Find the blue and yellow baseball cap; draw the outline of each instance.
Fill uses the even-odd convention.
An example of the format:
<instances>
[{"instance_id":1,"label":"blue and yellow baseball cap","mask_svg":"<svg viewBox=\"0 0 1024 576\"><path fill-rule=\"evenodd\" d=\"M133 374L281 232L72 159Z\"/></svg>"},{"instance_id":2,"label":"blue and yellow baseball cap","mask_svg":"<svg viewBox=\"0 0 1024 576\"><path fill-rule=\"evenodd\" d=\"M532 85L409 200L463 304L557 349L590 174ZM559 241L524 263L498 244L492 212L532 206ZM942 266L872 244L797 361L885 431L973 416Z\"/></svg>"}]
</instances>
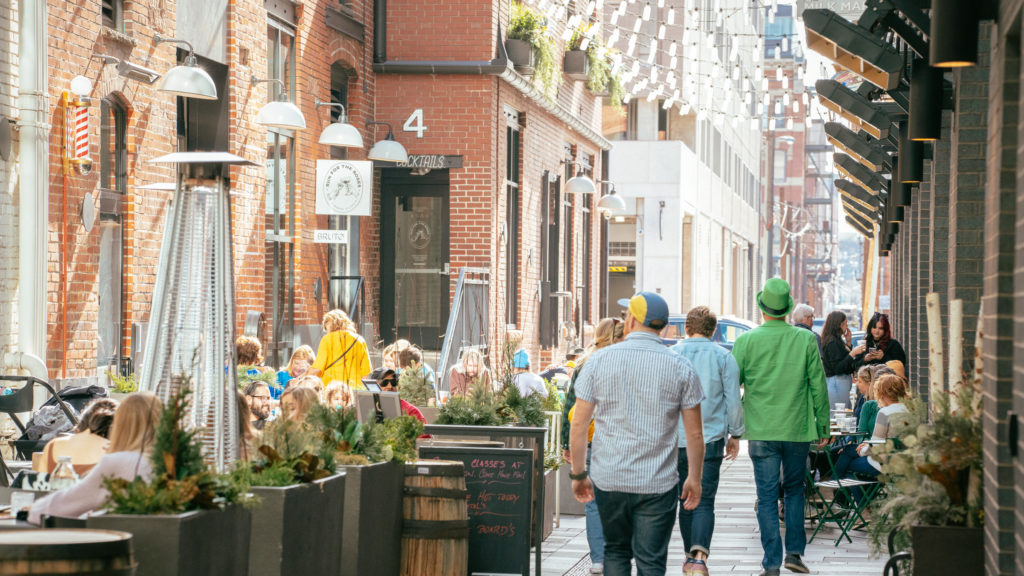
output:
<instances>
[{"instance_id":1,"label":"blue and yellow baseball cap","mask_svg":"<svg viewBox=\"0 0 1024 576\"><path fill-rule=\"evenodd\" d=\"M620 305L628 309L629 313L644 326L660 329L667 325L669 317L669 309L666 301L658 294L652 292L642 291L627 299L623 298L617 301Z\"/></svg>"}]
</instances>

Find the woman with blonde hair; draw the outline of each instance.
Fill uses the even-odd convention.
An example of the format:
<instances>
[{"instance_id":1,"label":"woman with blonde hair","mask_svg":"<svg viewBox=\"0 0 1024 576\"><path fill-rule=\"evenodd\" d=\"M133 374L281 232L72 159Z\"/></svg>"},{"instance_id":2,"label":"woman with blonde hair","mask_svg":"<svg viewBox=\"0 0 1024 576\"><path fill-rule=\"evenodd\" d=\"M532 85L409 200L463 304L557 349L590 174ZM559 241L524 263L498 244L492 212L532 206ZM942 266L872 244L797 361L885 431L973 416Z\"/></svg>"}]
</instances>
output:
<instances>
[{"instance_id":1,"label":"woman with blonde hair","mask_svg":"<svg viewBox=\"0 0 1024 576\"><path fill-rule=\"evenodd\" d=\"M277 373L277 383L280 388L271 387L271 394L273 399L279 399L281 394L293 379L298 378L305 375L315 359L315 355L312 348L307 345L302 345L295 349L290 358L288 364Z\"/></svg>"},{"instance_id":2,"label":"woman with blonde hair","mask_svg":"<svg viewBox=\"0 0 1024 576\"><path fill-rule=\"evenodd\" d=\"M370 374L372 369L365 341L356 331L355 325L344 311L336 309L326 313L321 324L326 333L320 341L315 359L307 374L320 377L325 382L341 381L347 383L352 389L364 389L362 379Z\"/></svg>"},{"instance_id":3,"label":"woman with blonde hair","mask_svg":"<svg viewBox=\"0 0 1024 576\"><path fill-rule=\"evenodd\" d=\"M493 384L490 373L484 362L483 354L476 348L467 348L462 353L459 363L453 366L449 374L449 392L451 396L463 396L467 394L475 381L481 381L489 390Z\"/></svg>"},{"instance_id":4,"label":"woman with blonde hair","mask_svg":"<svg viewBox=\"0 0 1024 576\"><path fill-rule=\"evenodd\" d=\"M281 404L283 416L287 419L299 422L303 422L312 407L320 402L320 396L317 390L307 386L300 385L298 386L292 386L285 390L281 398Z\"/></svg>"},{"instance_id":5,"label":"woman with blonde hair","mask_svg":"<svg viewBox=\"0 0 1024 576\"><path fill-rule=\"evenodd\" d=\"M617 343L624 339L624 321L616 317L602 319L595 330L594 339L577 361L563 407L563 424L562 435L563 457L569 462L569 435L570 425L576 399L574 385L579 375L585 367L587 360L595 351ZM585 505L587 539L593 568L603 567L605 541L596 502L592 500ZM593 439L594 425L592 420L588 433L588 446L586 464L590 468L590 456L589 441Z\"/></svg>"},{"instance_id":6,"label":"woman with blonde hair","mask_svg":"<svg viewBox=\"0 0 1024 576\"><path fill-rule=\"evenodd\" d=\"M104 478L113 477L129 480L139 477L149 480L153 472L149 455L155 442L156 430L162 411L162 405L156 396L146 391L129 395L120 405L115 413L110 435L110 445L108 452L79 483L69 488L55 492L35 502L29 512L29 522L39 524L43 516L78 517L100 507L106 502L109 495L103 484Z\"/></svg>"},{"instance_id":7,"label":"woman with blonde hair","mask_svg":"<svg viewBox=\"0 0 1024 576\"><path fill-rule=\"evenodd\" d=\"M894 423L900 420L907 410L902 401L907 398L906 380L896 373L880 374L873 384L873 394L880 407L876 416L870 441L843 450L835 465L836 475L842 479L848 474L856 474L863 477L875 478L881 473L881 464L870 456L871 445L880 443L895 436Z\"/></svg>"},{"instance_id":8,"label":"woman with blonde hair","mask_svg":"<svg viewBox=\"0 0 1024 576\"><path fill-rule=\"evenodd\" d=\"M57 458L61 456L71 456L73 468L77 474L84 475L106 454L109 443L110 429L119 403L109 398L100 398L90 403L82 413L74 434L55 438L45 445L43 452L43 460L40 472L52 472L57 464Z\"/></svg>"}]
</instances>

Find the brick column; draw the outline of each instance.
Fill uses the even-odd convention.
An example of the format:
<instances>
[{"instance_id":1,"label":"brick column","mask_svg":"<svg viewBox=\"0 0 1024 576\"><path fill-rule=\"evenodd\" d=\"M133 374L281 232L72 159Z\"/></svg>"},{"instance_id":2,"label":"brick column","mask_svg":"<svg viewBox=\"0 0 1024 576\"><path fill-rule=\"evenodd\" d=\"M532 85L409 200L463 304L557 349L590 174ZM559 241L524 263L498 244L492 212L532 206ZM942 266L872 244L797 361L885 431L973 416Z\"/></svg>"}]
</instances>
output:
<instances>
[{"instance_id":1,"label":"brick column","mask_svg":"<svg viewBox=\"0 0 1024 576\"><path fill-rule=\"evenodd\" d=\"M992 40L993 49L987 117L986 184L983 191L984 245L983 269L984 307L982 356L984 361L983 384L984 401L983 430L984 499L986 552L986 573L995 576L1008 576L1014 573L1013 545L1015 520L1021 527L1024 514L1015 519L1014 502L1013 461L1009 455L1005 419L1013 404L1014 322L1014 244L1018 210L1016 195L1024 176L1018 176L1016 158L1022 151L1018 140L1021 66L1019 36L1010 41L1003 36ZM1017 290L1024 286L1024 271L1019 271Z\"/></svg>"},{"instance_id":2,"label":"brick column","mask_svg":"<svg viewBox=\"0 0 1024 576\"><path fill-rule=\"evenodd\" d=\"M948 302L949 284L948 276L949 266L949 246L947 240L949 235L950 189L950 146L952 115L950 111L943 111L941 139L934 143L930 179L930 193L928 201L931 209L928 230L927 274L928 282L924 287L925 293L936 292L943 303ZM927 379L928 369L928 344L927 340L924 344L924 355L921 376ZM922 385L919 391L922 399L928 401L928 386ZM942 307L941 317L945 326L948 308ZM927 320L923 326L923 334L927 334Z\"/></svg>"},{"instance_id":3,"label":"brick column","mask_svg":"<svg viewBox=\"0 0 1024 576\"><path fill-rule=\"evenodd\" d=\"M931 227L932 182L928 179L932 172L932 160L927 160L925 167L925 178L919 190L914 196L913 200L917 217L914 226L914 234L916 247L915 266L916 281L914 291L917 301L915 310L914 323L916 338L912 341L913 349L907 349L908 359L912 366L910 372L912 385L918 388L918 394L922 393L920 388L927 389L928 346L925 298L930 288L930 255L932 242Z\"/></svg>"}]
</instances>

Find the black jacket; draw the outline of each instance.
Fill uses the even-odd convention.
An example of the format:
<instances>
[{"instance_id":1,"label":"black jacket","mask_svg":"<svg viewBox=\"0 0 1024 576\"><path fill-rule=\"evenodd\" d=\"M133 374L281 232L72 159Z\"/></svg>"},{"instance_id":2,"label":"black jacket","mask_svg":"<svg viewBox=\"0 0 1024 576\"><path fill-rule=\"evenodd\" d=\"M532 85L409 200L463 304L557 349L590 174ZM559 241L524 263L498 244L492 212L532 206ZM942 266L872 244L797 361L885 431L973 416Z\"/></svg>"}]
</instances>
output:
<instances>
[{"instance_id":1,"label":"black jacket","mask_svg":"<svg viewBox=\"0 0 1024 576\"><path fill-rule=\"evenodd\" d=\"M862 364L861 357L855 358L850 356L850 350L841 338L835 338L823 346L822 353L823 366L826 377L830 377L840 375L854 374Z\"/></svg>"},{"instance_id":2,"label":"black jacket","mask_svg":"<svg viewBox=\"0 0 1024 576\"><path fill-rule=\"evenodd\" d=\"M867 352L858 358L863 364L883 364L895 360L900 361L904 366L905 375L909 376L909 368L907 365L907 356L902 346L898 340L894 339L890 339L886 348L883 352L883 358L870 361L864 361L863 359ZM869 336L865 341L866 348L877 347L877 345Z\"/></svg>"}]
</instances>

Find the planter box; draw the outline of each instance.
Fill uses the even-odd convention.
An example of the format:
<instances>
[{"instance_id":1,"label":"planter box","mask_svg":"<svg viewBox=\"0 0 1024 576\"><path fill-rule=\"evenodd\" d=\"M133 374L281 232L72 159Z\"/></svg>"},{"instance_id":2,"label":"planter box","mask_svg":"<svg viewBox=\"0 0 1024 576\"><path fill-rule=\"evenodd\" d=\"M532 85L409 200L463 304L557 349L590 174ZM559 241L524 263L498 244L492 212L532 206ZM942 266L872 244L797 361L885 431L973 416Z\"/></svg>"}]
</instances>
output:
<instances>
[{"instance_id":1,"label":"planter box","mask_svg":"<svg viewBox=\"0 0 1024 576\"><path fill-rule=\"evenodd\" d=\"M943 576L955 574L959 576L985 576L985 564L982 528L943 527L937 526L912 526L911 533L913 564L913 572L915 576Z\"/></svg>"},{"instance_id":2,"label":"planter box","mask_svg":"<svg viewBox=\"0 0 1024 576\"><path fill-rule=\"evenodd\" d=\"M311 483L285 487L253 487L251 491L262 500L262 504L252 511L252 526L248 562L250 576L263 576L297 574L338 574L341 566L341 547L346 475L339 474Z\"/></svg>"},{"instance_id":3,"label":"planter box","mask_svg":"<svg viewBox=\"0 0 1024 576\"><path fill-rule=\"evenodd\" d=\"M221 576L226 574L246 576L248 572L251 512L239 506L231 506L221 511L196 511L173 515L117 515L113 514L94 516L87 519L87 528L122 531L132 534L135 560L138 564L136 576Z\"/></svg>"},{"instance_id":4,"label":"planter box","mask_svg":"<svg viewBox=\"0 0 1024 576\"><path fill-rule=\"evenodd\" d=\"M129 393L115 392L111 390L108 392L111 399L116 401L120 404L122 402L128 397L134 393Z\"/></svg>"},{"instance_id":5,"label":"planter box","mask_svg":"<svg viewBox=\"0 0 1024 576\"><path fill-rule=\"evenodd\" d=\"M343 561L340 572L341 576L355 576L372 574L376 576L398 576L401 554L401 524L404 472L404 466L393 462L360 466L341 466L338 470L346 472L343 526L341 548Z\"/></svg>"},{"instance_id":6,"label":"planter box","mask_svg":"<svg viewBox=\"0 0 1024 576\"><path fill-rule=\"evenodd\" d=\"M586 81L589 70L589 61L586 51L579 50L566 51L563 62L563 67L565 75L571 79L577 81Z\"/></svg>"},{"instance_id":7,"label":"planter box","mask_svg":"<svg viewBox=\"0 0 1024 576\"><path fill-rule=\"evenodd\" d=\"M523 75L529 76L534 74L535 56L533 46L528 41L517 39L508 39L506 42L506 51L509 59L513 64L516 71Z\"/></svg>"},{"instance_id":8,"label":"planter box","mask_svg":"<svg viewBox=\"0 0 1024 576\"><path fill-rule=\"evenodd\" d=\"M557 470L546 470L544 476L545 485L544 490L543 526L542 539L546 540L553 530L554 525L555 509L556 479Z\"/></svg>"}]
</instances>

